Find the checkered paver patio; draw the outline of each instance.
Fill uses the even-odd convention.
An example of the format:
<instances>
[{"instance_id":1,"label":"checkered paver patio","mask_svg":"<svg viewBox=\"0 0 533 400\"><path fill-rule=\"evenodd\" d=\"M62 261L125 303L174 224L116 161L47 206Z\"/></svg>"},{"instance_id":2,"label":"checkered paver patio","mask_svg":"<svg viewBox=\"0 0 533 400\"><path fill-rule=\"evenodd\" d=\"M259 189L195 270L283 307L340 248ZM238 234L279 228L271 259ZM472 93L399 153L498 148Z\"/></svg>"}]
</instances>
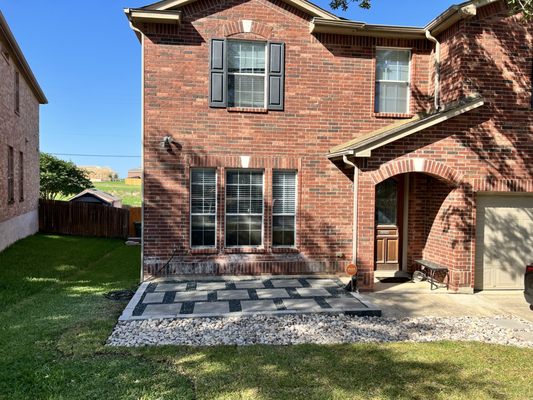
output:
<instances>
[{"instance_id":1,"label":"checkered paver patio","mask_svg":"<svg viewBox=\"0 0 533 400\"><path fill-rule=\"evenodd\" d=\"M181 279L146 282L141 285L121 316L120 320L196 317L215 317L239 315L264 314L341 313L362 316L381 316L381 311L358 294L346 291L341 281L336 278L292 277L288 278L284 277L254 278L245 279L236 277L226 277L217 279Z\"/></svg>"}]
</instances>

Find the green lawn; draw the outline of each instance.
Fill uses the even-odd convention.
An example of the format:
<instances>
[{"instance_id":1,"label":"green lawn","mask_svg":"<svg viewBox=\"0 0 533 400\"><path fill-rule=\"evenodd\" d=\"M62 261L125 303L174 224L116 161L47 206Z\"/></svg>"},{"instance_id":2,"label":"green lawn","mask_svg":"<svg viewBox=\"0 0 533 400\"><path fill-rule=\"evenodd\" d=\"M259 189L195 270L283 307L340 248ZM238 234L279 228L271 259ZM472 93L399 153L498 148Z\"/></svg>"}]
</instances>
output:
<instances>
[{"instance_id":1,"label":"green lawn","mask_svg":"<svg viewBox=\"0 0 533 400\"><path fill-rule=\"evenodd\" d=\"M240 347L224 346L209 348L169 347L132 349L107 348L104 343L124 305L107 300L101 295L107 291L135 287L139 268L139 247L125 247L121 241L37 235L19 242L0 254L0 399L323 399L389 399L533 399L533 350L471 343L393 344L384 345L364 344L326 346L308 345L287 347L263 346Z\"/></svg>"},{"instance_id":2,"label":"green lawn","mask_svg":"<svg viewBox=\"0 0 533 400\"><path fill-rule=\"evenodd\" d=\"M116 196L122 199L123 205L128 205L134 207L141 207L141 186L126 185L124 180L120 180L113 182L94 182L95 189L96 188Z\"/></svg>"}]
</instances>

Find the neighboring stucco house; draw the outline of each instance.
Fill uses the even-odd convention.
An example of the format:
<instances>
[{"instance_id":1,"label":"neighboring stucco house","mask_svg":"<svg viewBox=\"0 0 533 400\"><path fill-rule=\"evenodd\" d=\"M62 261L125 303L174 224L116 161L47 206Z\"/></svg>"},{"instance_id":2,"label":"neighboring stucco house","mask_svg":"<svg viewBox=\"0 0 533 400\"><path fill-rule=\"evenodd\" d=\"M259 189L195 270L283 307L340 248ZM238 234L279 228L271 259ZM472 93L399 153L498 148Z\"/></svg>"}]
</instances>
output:
<instances>
[{"instance_id":1,"label":"neighboring stucco house","mask_svg":"<svg viewBox=\"0 0 533 400\"><path fill-rule=\"evenodd\" d=\"M0 11L0 251L18 240L38 231L39 166L39 104L46 104L47 100L2 14Z\"/></svg>"},{"instance_id":2,"label":"neighboring stucco house","mask_svg":"<svg viewBox=\"0 0 533 400\"><path fill-rule=\"evenodd\" d=\"M122 199L119 198L109 193L94 188L90 188L84 190L78 194L69 199L69 202L79 202L97 204L113 207L120 208L122 207Z\"/></svg>"},{"instance_id":3,"label":"neighboring stucco house","mask_svg":"<svg viewBox=\"0 0 533 400\"><path fill-rule=\"evenodd\" d=\"M413 271L419 258L449 267L450 291L471 292L475 289L520 289L524 264L533 261L533 196L532 25L509 13L504 2L492 0L471 1L452 7L422 28L375 25L342 19L304 0L167 0L125 12L143 46L143 172L144 176L143 275L197 273L232 274L342 272L347 263L356 262L363 288L371 291L375 277Z\"/></svg>"}]
</instances>

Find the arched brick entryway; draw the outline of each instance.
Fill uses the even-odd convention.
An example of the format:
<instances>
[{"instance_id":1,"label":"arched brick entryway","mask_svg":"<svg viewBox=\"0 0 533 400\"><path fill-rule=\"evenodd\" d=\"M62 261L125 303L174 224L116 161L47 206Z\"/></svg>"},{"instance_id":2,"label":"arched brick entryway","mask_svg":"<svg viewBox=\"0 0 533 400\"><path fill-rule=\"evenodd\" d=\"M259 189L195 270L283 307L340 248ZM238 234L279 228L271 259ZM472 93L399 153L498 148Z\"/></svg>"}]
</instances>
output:
<instances>
[{"instance_id":1,"label":"arched brick entryway","mask_svg":"<svg viewBox=\"0 0 533 400\"><path fill-rule=\"evenodd\" d=\"M408 209L406 220L402 222L407 226L403 234L402 241L406 240L403 250L406 256L402 263L402 269L412 271L415 259L422 258L439 263L445 263L451 273L451 289L455 291L471 286L474 224L472 219L473 199L471 186L465 182L464 176L455 169L437 161L420 158L408 158L385 163L378 170L362 171L359 182L359 191L358 261L365 286L372 288L376 263L376 221L375 217L376 199L376 186L393 177L407 182L409 192L405 205Z\"/></svg>"},{"instance_id":2,"label":"arched brick entryway","mask_svg":"<svg viewBox=\"0 0 533 400\"><path fill-rule=\"evenodd\" d=\"M412 172L425 173L447 181L456 185L463 183L463 175L456 170L440 162L435 161L422 158L410 158L408 159L398 160L383 164L379 169L370 173L373 184L376 185L393 176Z\"/></svg>"}]
</instances>

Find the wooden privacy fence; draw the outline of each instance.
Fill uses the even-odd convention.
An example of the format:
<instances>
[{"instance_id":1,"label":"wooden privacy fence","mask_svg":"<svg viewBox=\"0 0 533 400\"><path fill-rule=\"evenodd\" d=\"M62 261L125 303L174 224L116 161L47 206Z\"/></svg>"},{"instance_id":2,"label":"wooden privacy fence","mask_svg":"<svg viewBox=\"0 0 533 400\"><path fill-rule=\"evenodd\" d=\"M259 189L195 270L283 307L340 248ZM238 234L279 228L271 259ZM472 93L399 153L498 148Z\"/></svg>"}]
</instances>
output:
<instances>
[{"instance_id":1,"label":"wooden privacy fence","mask_svg":"<svg viewBox=\"0 0 533 400\"><path fill-rule=\"evenodd\" d=\"M77 202L71 202L44 200L39 200L39 232L48 233L115 238L127 238L129 227L129 210L96 204Z\"/></svg>"}]
</instances>

